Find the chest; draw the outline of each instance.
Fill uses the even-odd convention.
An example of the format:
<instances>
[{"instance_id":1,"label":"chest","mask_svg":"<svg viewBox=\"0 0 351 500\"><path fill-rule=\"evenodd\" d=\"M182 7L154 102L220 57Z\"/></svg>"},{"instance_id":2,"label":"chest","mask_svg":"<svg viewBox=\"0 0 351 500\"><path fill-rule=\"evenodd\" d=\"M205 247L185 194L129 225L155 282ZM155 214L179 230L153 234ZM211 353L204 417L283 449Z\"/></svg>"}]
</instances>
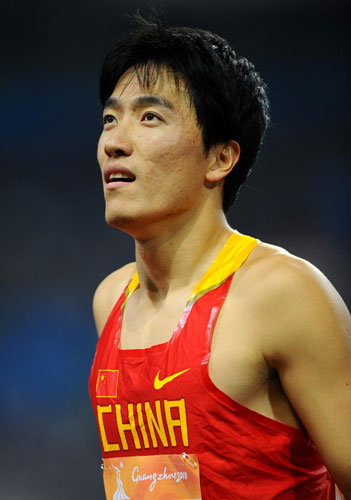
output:
<instances>
[{"instance_id":1,"label":"chest","mask_svg":"<svg viewBox=\"0 0 351 500\"><path fill-rule=\"evenodd\" d=\"M171 339L175 331L182 329L181 322L194 330L190 335L196 335L197 344L193 344L193 348L200 348L199 344L204 341L205 336L209 334L208 350L210 354L208 371L211 378L219 388L234 399L241 401L245 403L263 387L269 377L269 371L262 358L252 323L252 315L250 320L235 299L227 298L219 307L213 306L214 315L206 307L190 312L189 317L184 314L186 296L179 296L157 308L143 308L132 296L126 306L122 321L120 347L124 349L145 349L155 345L166 343ZM184 336L190 334L181 331L179 341L190 344ZM207 313L208 319L204 319Z\"/></svg>"},{"instance_id":2,"label":"chest","mask_svg":"<svg viewBox=\"0 0 351 500\"><path fill-rule=\"evenodd\" d=\"M146 349L152 346L165 343L172 337L173 333L180 321L186 305L186 295L175 296L161 304L149 305L144 305L138 298L136 291L128 301L124 310L121 327L120 346L123 349Z\"/></svg>"},{"instance_id":3,"label":"chest","mask_svg":"<svg viewBox=\"0 0 351 500\"><path fill-rule=\"evenodd\" d=\"M121 317L120 330L120 349L125 350L145 349L162 344L158 349L152 349L152 357L148 364L150 373L156 368L155 375L158 370L167 368L162 360L171 358L175 373L194 365L191 360L196 360L196 365L200 367L204 362L207 374L215 387L235 401L251 409L268 417L296 427L301 425L284 392L276 372L267 365L263 355L266 335L269 329L250 302L233 288L225 290L220 288L208 292L190 307L184 309L186 295L175 297L172 301L157 308L142 308L131 295ZM168 356L158 358L158 352L164 353L169 347L172 351ZM136 376L136 386L140 377ZM164 345L171 339L169 346Z\"/></svg>"}]
</instances>

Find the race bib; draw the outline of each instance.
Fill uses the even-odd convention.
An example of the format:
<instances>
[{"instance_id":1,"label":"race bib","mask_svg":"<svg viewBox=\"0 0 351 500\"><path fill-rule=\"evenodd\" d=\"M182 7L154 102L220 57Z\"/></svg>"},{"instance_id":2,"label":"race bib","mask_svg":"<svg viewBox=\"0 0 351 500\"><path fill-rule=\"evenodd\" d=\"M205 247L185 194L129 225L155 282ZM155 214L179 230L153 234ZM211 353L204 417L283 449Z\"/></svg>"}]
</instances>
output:
<instances>
[{"instance_id":1,"label":"race bib","mask_svg":"<svg viewBox=\"0 0 351 500\"><path fill-rule=\"evenodd\" d=\"M121 499L140 500L201 500L201 496L199 472L199 463L196 456L184 453L180 455L163 455L128 457L103 459L103 477L106 496L106 500L117 500Z\"/></svg>"}]
</instances>

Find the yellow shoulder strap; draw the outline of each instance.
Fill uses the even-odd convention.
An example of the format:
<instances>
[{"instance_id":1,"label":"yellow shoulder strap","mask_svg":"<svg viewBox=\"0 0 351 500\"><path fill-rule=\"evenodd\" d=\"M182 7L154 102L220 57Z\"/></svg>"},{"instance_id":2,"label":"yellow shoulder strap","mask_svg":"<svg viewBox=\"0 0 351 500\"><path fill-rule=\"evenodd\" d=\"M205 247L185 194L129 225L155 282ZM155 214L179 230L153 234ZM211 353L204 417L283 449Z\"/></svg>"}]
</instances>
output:
<instances>
[{"instance_id":1,"label":"yellow shoulder strap","mask_svg":"<svg viewBox=\"0 0 351 500\"><path fill-rule=\"evenodd\" d=\"M222 283L242 265L252 251L261 241L249 236L243 235L235 230L230 236L212 264L205 273L199 282L192 291L188 300L187 305L194 302L201 296L208 292L208 291L217 287ZM126 300L139 285L139 280L138 273L135 272L125 292Z\"/></svg>"},{"instance_id":2,"label":"yellow shoulder strap","mask_svg":"<svg viewBox=\"0 0 351 500\"><path fill-rule=\"evenodd\" d=\"M193 290L188 300L188 305L195 302L198 298L221 284L241 266L248 257L251 252L260 242L259 240L239 233L240 232L235 231L231 235L218 255L215 260L205 273L200 281Z\"/></svg>"},{"instance_id":3,"label":"yellow shoulder strap","mask_svg":"<svg viewBox=\"0 0 351 500\"><path fill-rule=\"evenodd\" d=\"M125 291L125 299L129 299L128 298L139 285L139 279L137 271L133 274L133 275Z\"/></svg>"}]
</instances>

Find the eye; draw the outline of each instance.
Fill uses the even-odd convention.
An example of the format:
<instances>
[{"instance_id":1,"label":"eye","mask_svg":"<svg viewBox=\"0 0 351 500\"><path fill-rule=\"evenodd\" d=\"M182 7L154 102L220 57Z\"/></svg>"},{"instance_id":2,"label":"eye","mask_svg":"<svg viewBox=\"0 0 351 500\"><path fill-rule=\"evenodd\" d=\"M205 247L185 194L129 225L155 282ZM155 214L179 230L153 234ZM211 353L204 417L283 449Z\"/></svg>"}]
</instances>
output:
<instances>
[{"instance_id":1,"label":"eye","mask_svg":"<svg viewBox=\"0 0 351 500\"><path fill-rule=\"evenodd\" d=\"M115 117L112 115L107 114L103 116L103 123L104 125L112 123L115 121Z\"/></svg>"},{"instance_id":2,"label":"eye","mask_svg":"<svg viewBox=\"0 0 351 500\"><path fill-rule=\"evenodd\" d=\"M144 114L142 120L148 122L157 121L161 121L161 118L152 112L148 112Z\"/></svg>"}]
</instances>

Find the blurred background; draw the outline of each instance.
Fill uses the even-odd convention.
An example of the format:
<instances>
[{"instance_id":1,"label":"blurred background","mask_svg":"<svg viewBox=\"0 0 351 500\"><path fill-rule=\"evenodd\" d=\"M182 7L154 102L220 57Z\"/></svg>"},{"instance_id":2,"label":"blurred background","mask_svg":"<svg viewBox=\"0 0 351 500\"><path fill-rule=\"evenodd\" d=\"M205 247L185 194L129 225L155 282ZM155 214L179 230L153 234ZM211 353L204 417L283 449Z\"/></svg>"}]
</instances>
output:
<instances>
[{"instance_id":1,"label":"blurred background","mask_svg":"<svg viewBox=\"0 0 351 500\"><path fill-rule=\"evenodd\" d=\"M347 112L350 91L349 14L347 3L336 0L169 0L148 2L140 0L59 0L29 2L4 0L1 11L1 108L2 112L1 139L1 349L0 496L2 500L52 500L103 499L100 444L88 394L88 379L96 342L96 335L91 310L91 299L97 284L111 271L133 259L133 244L129 237L110 228L104 223L104 205L99 171L96 161L96 144L101 128L101 111L97 96L97 82L102 59L116 37L130 28L126 16L138 10L147 15L150 4L163 9L170 25L193 25L219 33L233 44L237 52L253 61L268 85L271 102L272 124L259 160L229 217L232 226L245 233L282 246L317 265L335 285L348 305L350 301L349 192L349 151L350 133Z\"/></svg>"}]
</instances>

